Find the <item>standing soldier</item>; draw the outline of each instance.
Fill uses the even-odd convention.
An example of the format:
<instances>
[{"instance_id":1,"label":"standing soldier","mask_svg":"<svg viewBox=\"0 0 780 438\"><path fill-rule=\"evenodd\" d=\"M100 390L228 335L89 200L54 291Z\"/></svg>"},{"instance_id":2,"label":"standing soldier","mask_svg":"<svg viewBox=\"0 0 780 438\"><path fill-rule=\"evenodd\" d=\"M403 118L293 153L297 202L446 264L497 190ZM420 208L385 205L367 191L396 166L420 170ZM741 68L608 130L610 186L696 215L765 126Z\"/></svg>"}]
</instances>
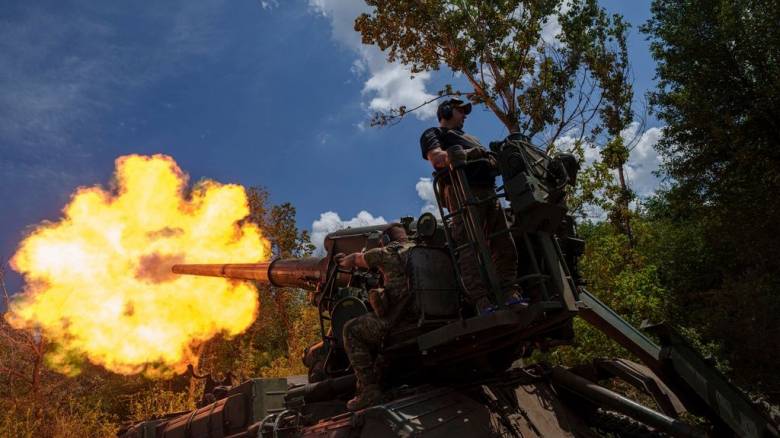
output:
<instances>
[{"instance_id":1,"label":"standing soldier","mask_svg":"<svg viewBox=\"0 0 780 438\"><path fill-rule=\"evenodd\" d=\"M436 171L447 169L451 163L448 149L457 146L462 147L462 154L466 161L465 174L473 195L481 200L495 195L495 178L498 173L496 164L494 159L475 137L465 133L463 127L466 117L471 111L471 104L454 98L445 101L438 106L437 114L440 125L438 128L430 128L423 132L420 141L422 157L430 162ZM504 289L505 296L515 296L516 292L511 284L515 281L517 270L517 253L510 232L499 233L507 229L507 223L498 199L476 205L474 210L483 228L482 232L488 242L492 260ZM468 245L458 254L458 262L466 291L478 311L482 312L491 307L488 289L481 277L480 269L473 246ZM447 174L440 180L442 191L447 209L452 212L463 206L457 205L450 178ZM451 234L457 246L462 246L468 239L462 216L455 215L451 225Z\"/></svg>"},{"instance_id":2,"label":"standing soldier","mask_svg":"<svg viewBox=\"0 0 780 438\"><path fill-rule=\"evenodd\" d=\"M350 320L343 328L344 347L357 379L357 389L355 397L347 403L347 408L352 411L360 410L376 403L382 397L378 373L376 369L376 356L387 333L402 322L410 320L413 315L408 309L411 299L407 281L406 264L408 250L414 245L408 241L406 232L402 225L394 224L384 232L381 247L345 256L341 254L336 256L340 267L347 269L359 268L366 269L379 269L383 278L383 288L370 290L369 300L374 311Z\"/></svg>"}]
</instances>

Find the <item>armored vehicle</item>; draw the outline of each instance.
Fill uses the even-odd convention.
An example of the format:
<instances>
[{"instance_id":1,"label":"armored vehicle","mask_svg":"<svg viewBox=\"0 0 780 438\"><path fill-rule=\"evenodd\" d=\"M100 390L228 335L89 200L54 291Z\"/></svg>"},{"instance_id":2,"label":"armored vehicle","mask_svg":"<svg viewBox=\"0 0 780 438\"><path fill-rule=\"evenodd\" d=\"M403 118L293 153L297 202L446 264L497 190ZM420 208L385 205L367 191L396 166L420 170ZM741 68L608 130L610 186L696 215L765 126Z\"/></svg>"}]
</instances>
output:
<instances>
[{"instance_id":1,"label":"armored vehicle","mask_svg":"<svg viewBox=\"0 0 780 438\"><path fill-rule=\"evenodd\" d=\"M520 437L607 436L778 436L777 426L702 358L667 324L645 327L660 343L633 327L586 290L575 266L584 246L563 203L567 188L575 183L578 162L567 155L549 156L516 134L490 145L504 182L492 198L475 198L463 171L470 164L452 147L450 168L433 175L440 219L429 213L401 221L416 245L409 252L406 268L417 324L388 334L378 355L385 395L380 403L354 413L346 410L346 401L355 393L355 378L343 349L342 330L348 320L371 311L367 293L383 281L377 272L343 270L334 257L385 245L387 225L339 230L325 237L326 257L280 260L264 263L173 266L174 273L259 281L275 286L307 289L319 311L322 341L311 348L306 357L309 375L282 379L252 379L232 387L209 384L200 408L130 425L120 432L122 438L284 437L376 437L405 436L448 437L514 436ZM535 350L549 350L574 341L573 318L580 317L622 345L643 363L611 358L570 369L543 364L523 365ZM502 201L518 254L518 275L512 285L523 292L522 300L507 301L506 284L500 284L476 206L498 199ZM478 313L464 301L464 287L456 258L468 244L473 248L483 279L493 295L494 308ZM454 189L460 208L448 212L443 206L440 182L445 176ZM450 223L460 215L470 241L459 246L450 235ZM636 388L642 400L633 400L613 391L615 378ZM683 421L694 416L706 419L706 426Z\"/></svg>"}]
</instances>

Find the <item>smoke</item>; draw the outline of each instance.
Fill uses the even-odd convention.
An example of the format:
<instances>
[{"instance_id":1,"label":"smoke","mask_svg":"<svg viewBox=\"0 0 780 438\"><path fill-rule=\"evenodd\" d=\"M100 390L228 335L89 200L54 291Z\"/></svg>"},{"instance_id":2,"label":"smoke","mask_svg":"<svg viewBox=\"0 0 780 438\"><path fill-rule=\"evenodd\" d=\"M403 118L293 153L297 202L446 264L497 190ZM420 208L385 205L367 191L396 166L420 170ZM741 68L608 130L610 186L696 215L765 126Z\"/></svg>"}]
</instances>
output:
<instances>
[{"instance_id":1,"label":"smoke","mask_svg":"<svg viewBox=\"0 0 780 438\"><path fill-rule=\"evenodd\" d=\"M138 268L134 276L140 280L148 281L152 283L160 283L175 280L178 276L172 273L171 269L173 265L185 262L185 254L168 254L154 253L147 255L141 256L138 262Z\"/></svg>"}]
</instances>

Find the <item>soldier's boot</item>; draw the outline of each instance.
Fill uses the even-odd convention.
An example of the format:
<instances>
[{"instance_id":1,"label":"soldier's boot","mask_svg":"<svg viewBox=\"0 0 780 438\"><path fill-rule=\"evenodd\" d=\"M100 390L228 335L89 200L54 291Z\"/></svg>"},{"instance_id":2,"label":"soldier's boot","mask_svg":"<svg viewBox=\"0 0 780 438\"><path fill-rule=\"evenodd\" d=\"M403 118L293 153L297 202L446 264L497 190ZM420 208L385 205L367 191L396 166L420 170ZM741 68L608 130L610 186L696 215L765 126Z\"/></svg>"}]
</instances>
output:
<instances>
[{"instance_id":1,"label":"soldier's boot","mask_svg":"<svg viewBox=\"0 0 780 438\"><path fill-rule=\"evenodd\" d=\"M511 306L524 303L527 301L522 296L518 288L512 288L507 291L505 303L507 306Z\"/></svg>"},{"instance_id":2,"label":"soldier's boot","mask_svg":"<svg viewBox=\"0 0 780 438\"><path fill-rule=\"evenodd\" d=\"M361 354L353 355L353 367L357 381L356 388L356 396L347 402L347 409L351 411L357 411L373 405L381 399L382 393L378 384L378 376L374 364L367 360L370 356L365 356Z\"/></svg>"},{"instance_id":3,"label":"soldier's boot","mask_svg":"<svg viewBox=\"0 0 780 438\"><path fill-rule=\"evenodd\" d=\"M494 310L493 305L489 299L485 295L477 300L475 304L477 311L479 315L484 315L489 313Z\"/></svg>"},{"instance_id":4,"label":"soldier's boot","mask_svg":"<svg viewBox=\"0 0 780 438\"><path fill-rule=\"evenodd\" d=\"M347 402L347 409L350 411L358 411L374 405L381 400L383 394L378 384L368 384L358 388L355 397Z\"/></svg>"}]
</instances>

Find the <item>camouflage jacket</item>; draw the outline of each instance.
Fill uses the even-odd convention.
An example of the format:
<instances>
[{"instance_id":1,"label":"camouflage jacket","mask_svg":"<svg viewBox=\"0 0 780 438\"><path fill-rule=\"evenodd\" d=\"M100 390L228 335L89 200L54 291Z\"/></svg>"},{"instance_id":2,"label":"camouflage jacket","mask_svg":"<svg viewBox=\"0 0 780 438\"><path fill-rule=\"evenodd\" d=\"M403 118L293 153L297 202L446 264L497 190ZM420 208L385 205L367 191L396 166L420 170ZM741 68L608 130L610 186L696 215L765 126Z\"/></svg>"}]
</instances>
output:
<instances>
[{"instance_id":1,"label":"camouflage jacket","mask_svg":"<svg viewBox=\"0 0 780 438\"><path fill-rule=\"evenodd\" d=\"M365 252L364 257L369 268L381 270L384 282L384 293L389 297L389 313L395 317L408 304L410 296L409 285L407 270L407 259L409 249L415 245L409 242L393 242L384 247L371 249Z\"/></svg>"}]
</instances>

